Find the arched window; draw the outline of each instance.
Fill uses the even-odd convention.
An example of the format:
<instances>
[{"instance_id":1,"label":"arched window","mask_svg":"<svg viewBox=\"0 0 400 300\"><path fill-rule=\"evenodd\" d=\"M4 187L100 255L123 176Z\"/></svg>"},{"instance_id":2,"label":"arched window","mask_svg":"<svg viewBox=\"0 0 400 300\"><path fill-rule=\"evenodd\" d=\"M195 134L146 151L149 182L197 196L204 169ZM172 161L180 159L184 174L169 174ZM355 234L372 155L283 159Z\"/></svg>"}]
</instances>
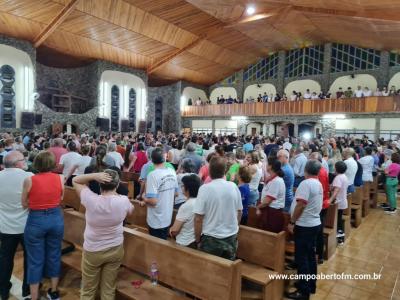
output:
<instances>
[{"instance_id":1,"label":"arched window","mask_svg":"<svg viewBox=\"0 0 400 300\"><path fill-rule=\"evenodd\" d=\"M120 91L118 87L118 86L114 85L111 89L111 130L114 131L118 131L119 129L119 111Z\"/></svg>"},{"instance_id":2,"label":"arched window","mask_svg":"<svg viewBox=\"0 0 400 300\"><path fill-rule=\"evenodd\" d=\"M14 68L9 65L4 65L0 67L0 82L1 86L0 93L0 101L1 105L0 109L1 117L0 123L1 127L6 128L16 128L16 115L15 84L15 72Z\"/></svg>"},{"instance_id":3,"label":"arched window","mask_svg":"<svg viewBox=\"0 0 400 300\"><path fill-rule=\"evenodd\" d=\"M129 128L134 131L136 128L136 92L132 87L129 92Z\"/></svg>"}]
</instances>

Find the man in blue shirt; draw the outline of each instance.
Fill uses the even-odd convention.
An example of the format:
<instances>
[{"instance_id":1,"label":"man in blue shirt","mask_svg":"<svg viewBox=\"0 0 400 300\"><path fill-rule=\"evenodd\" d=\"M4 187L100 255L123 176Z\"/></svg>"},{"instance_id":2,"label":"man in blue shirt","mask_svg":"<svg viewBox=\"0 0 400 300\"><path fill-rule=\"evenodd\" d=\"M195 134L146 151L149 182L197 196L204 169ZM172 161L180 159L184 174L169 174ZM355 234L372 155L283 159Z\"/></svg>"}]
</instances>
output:
<instances>
[{"instance_id":1,"label":"man in blue shirt","mask_svg":"<svg viewBox=\"0 0 400 300\"><path fill-rule=\"evenodd\" d=\"M246 137L246 144L244 144L243 149L245 152L246 153L250 152L250 151L254 150L254 147L252 143L251 142L251 137Z\"/></svg>"},{"instance_id":2,"label":"man in blue shirt","mask_svg":"<svg viewBox=\"0 0 400 300\"><path fill-rule=\"evenodd\" d=\"M304 172L305 166L307 162L307 158L304 154L304 150L303 147L298 147L295 152L295 156L293 166L294 176L295 174L295 180L294 187L298 187L300 183L304 180Z\"/></svg>"},{"instance_id":3,"label":"man in blue shirt","mask_svg":"<svg viewBox=\"0 0 400 300\"><path fill-rule=\"evenodd\" d=\"M286 150L280 150L277 155L278 160L281 162L282 166L281 168L284 173L284 177L283 177L285 185L286 190L285 199L285 205L284 209L285 213L290 211L291 204L293 200L293 193L294 177L294 173L292 168L289 163L289 152Z\"/></svg>"}]
</instances>

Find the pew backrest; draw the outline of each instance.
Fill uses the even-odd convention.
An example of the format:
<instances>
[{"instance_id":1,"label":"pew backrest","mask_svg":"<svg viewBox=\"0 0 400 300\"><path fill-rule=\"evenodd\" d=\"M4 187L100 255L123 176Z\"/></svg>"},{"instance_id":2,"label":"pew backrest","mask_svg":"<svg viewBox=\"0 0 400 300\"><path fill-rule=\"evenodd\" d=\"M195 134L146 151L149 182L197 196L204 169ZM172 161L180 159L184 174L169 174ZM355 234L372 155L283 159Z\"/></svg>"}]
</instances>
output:
<instances>
[{"instance_id":1,"label":"pew backrest","mask_svg":"<svg viewBox=\"0 0 400 300\"><path fill-rule=\"evenodd\" d=\"M136 225L142 227L147 227L147 220L146 222L147 214L147 210L146 206L142 207L139 203L141 203L137 200L131 200L132 205L134 206L134 210L132 214L128 216L127 216L126 220L128 223L132 225Z\"/></svg>"},{"instance_id":2,"label":"pew backrest","mask_svg":"<svg viewBox=\"0 0 400 300\"><path fill-rule=\"evenodd\" d=\"M325 219L324 226L324 227L336 229L337 227L337 218L338 204L336 203L334 204L332 204L328 207Z\"/></svg>"},{"instance_id":3,"label":"pew backrest","mask_svg":"<svg viewBox=\"0 0 400 300\"><path fill-rule=\"evenodd\" d=\"M152 262L156 262L159 273L159 281L201 299L228 299L237 300L241 298L241 260L232 261L228 260L185 247L177 245L175 243L156 238L136 230L125 228L125 232L124 241L126 250L123 265L126 267L144 274L149 274Z\"/></svg>"},{"instance_id":4,"label":"pew backrest","mask_svg":"<svg viewBox=\"0 0 400 300\"><path fill-rule=\"evenodd\" d=\"M286 236L285 232L275 233L262 230L241 225L238 234L238 246L237 257L244 261L259 265L282 274L284 270L285 250Z\"/></svg>"},{"instance_id":5,"label":"pew backrest","mask_svg":"<svg viewBox=\"0 0 400 300\"><path fill-rule=\"evenodd\" d=\"M65 209L64 212L64 240L77 246L82 247L84 239L84 231L86 224L85 219L85 215L77 211L70 209Z\"/></svg>"},{"instance_id":6,"label":"pew backrest","mask_svg":"<svg viewBox=\"0 0 400 300\"><path fill-rule=\"evenodd\" d=\"M61 205L64 207L71 207L78 211L80 206L80 198L77 194L74 188L68 186L64 186L64 193L63 198L61 202Z\"/></svg>"}]
</instances>

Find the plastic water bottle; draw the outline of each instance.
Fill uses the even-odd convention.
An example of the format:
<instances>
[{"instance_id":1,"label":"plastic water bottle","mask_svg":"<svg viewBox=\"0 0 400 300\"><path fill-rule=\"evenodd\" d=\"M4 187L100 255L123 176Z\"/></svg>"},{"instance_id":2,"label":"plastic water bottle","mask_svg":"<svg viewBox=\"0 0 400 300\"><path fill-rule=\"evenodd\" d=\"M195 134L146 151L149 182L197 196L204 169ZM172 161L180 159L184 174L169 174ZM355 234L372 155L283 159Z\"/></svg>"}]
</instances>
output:
<instances>
[{"instance_id":1,"label":"plastic water bottle","mask_svg":"<svg viewBox=\"0 0 400 300\"><path fill-rule=\"evenodd\" d=\"M152 285L157 285L158 283L158 271L156 262L153 262L151 265L150 273L150 277Z\"/></svg>"}]
</instances>

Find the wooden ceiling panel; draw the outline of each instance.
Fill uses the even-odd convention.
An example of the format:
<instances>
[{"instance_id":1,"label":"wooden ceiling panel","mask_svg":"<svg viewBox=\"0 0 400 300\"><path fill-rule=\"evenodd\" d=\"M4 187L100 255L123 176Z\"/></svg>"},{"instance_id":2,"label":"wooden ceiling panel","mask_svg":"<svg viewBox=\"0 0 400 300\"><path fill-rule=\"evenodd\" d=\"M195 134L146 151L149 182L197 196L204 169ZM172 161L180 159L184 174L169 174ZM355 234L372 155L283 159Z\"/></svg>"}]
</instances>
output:
<instances>
[{"instance_id":1,"label":"wooden ceiling panel","mask_svg":"<svg viewBox=\"0 0 400 300\"><path fill-rule=\"evenodd\" d=\"M17 17L13 15L8 13L0 12L0 33L6 35L21 39L32 41L35 36L39 34L44 27L36 23L23 18Z\"/></svg>"},{"instance_id":2,"label":"wooden ceiling panel","mask_svg":"<svg viewBox=\"0 0 400 300\"><path fill-rule=\"evenodd\" d=\"M156 71L155 74L157 76L168 79L181 80L186 80L190 82L194 82L207 85L211 84L218 80L214 74L205 74L200 72L189 70L173 64L168 63Z\"/></svg>"}]
</instances>

